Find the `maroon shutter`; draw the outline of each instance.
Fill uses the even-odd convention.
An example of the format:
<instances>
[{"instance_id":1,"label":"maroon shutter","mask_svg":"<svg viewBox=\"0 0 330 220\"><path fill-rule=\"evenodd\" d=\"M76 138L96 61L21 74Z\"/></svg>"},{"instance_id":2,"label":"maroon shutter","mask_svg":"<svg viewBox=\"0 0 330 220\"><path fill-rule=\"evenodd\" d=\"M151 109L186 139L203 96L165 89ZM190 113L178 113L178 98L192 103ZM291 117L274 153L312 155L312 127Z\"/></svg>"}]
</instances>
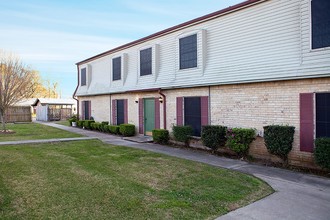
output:
<instances>
[{"instance_id":1,"label":"maroon shutter","mask_svg":"<svg viewBox=\"0 0 330 220\"><path fill-rule=\"evenodd\" d=\"M89 111L88 120L90 120L92 115L91 114L91 101L88 101L88 106L89 110L88 113Z\"/></svg>"},{"instance_id":2,"label":"maroon shutter","mask_svg":"<svg viewBox=\"0 0 330 220\"><path fill-rule=\"evenodd\" d=\"M155 129L159 129L160 127L160 102L158 98L155 98Z\"/></svg>"},{"instance_id":3,"label":"maroon shutter","mask_svg":"<svg viewBox=\"0 0 330 220\"><path fill-rule=\"evenodd\" d=\"M84 101L83 100L81 105L82 107L82 118L81 116L82 120L85 120L85 106L86 102Z\"/></svg>"},{"instance_id":4,"label":"maroon shutter","mask_svg":"<svg viewBox=\"0 0 330 220\"><path fill-rule=\"evenodd\" d=\"M176 106L177 126L182 126L183 124L183 97L177 97L176 100Z\"/></svg>"},{"instance_id":5,"label":"maroon shutter","mask_svg":"<svg viewBox=\"0 0 330 220\"><path fill-rule=\"evenodd\" d=\"M128 122L128 100L126 99L124 99L124 123L127 124Z\"/></svg>"},{"instance_id":6,"label":"maroon shutter","mask_svg":"<svg viewBox=\"0 0 330 220\"><path fill-rule=\"evenodd\" d=\"M117 125L117 121L116 114L117 116L116 112L117 106L116 108L117 100L112 100L112 123L113 125Z\"/></svg>"},{"instance_id":7,"label":"maroon shutter","mask_svg":"<svg viewBox=\"0 0 330 220\"><path fill-rule=\"evenodd\" d=\"M209 110L208 112L209 108L208 108L209 103L208 96L202 96L201 99L201 126L208 125L209 123Z\"/></svg>"},{"instance_id":8,"label":"maroon shutter","mask_svg":"<svg viewBox=\"0 0 330 220\"><path fill-rule=\"evenodd\" d=\"M143 100L141 97L139 100L139 132L140 134L144 134L144 114L143 110L144 112L143 105Z\"/></svg>"},{"instance_id":9,"label":"maroon shutter","mask_svg":"<svg viewBox=\"0 0 330 220\"><path fill-rule=\"evenodd\" d=\"M313 152L314 144L314 94L312 93L303 93L301 94L300 95L300 150L302 151L309 152Z\"/></svg>"}]
</instances>

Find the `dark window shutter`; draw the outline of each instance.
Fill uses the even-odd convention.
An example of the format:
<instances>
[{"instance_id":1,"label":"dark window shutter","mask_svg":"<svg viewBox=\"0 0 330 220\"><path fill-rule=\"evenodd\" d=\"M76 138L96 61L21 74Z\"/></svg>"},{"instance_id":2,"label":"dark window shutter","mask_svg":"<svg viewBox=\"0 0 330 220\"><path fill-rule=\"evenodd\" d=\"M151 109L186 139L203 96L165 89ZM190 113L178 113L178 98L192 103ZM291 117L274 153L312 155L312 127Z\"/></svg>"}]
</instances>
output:
<instances>
[{"instance_id":1,"label":"dark window shutter","mask_svg":"<svg viewBox=\"0 0 330 220\"><path fill-rule=\"evenodd\" d=\"M201 99L201 124L202 126L207 125L209 124L209 120L208 122L209 116L209 103L208 96L202 96Z\"/></svg>"},{"instance_id":2,"label":"dark window shutter","mask_svg":"<svg viewBox=\"0 0 330 220\"><path fill-rule=\"evenodd\" d=\"M127 124L128 122L128 100L126 99L124 99L124 123Z\"/></svg>"},{"instance_id":3,"label":"dark window shutter","mask_svg":"<svg viewBox=\"0 0 330 220\"><path fill-rule=\"evenodd\" d=\"M118 100L112 100L112 124L115 125L117 124L116 112L117 110L116 106L117 102L116 101Z\"/></svg>"},{"instance_id":4,"label":"dark window shutter","mask_svg":"<svg viewBox=\"0 0 330 220\"><path fill-rule=\"evenodd\" d=\"M176 100L176 114L177 126L182 126L183 124L183 97L177 97Z\"/></svg>"},{"instance_id":5,"label":"dark window shutter","mask_svg":"<svg viewBox=\"0 0 330 220\"><path fill-rule=\"evenodd\" d=\"M155 129L159 129L160 127L160 102L158 98L155 98Z\"/></svg>"},{"instance_id":6,"label":"dark window shutter","mask_svg":"<svg viewBox=\"0 0 330 220\"><path fill-rule=\"evenodd\" d=\"M300 96L300 150L302 151L309 152L313 152L314 144L314 94L312 93L301 93Z\"/></svg>"},{"instance_id":7,"label":"dark window shutter","mask_svg":"<svg viewBox=\"0 0 330 220\"><path fill-rule=\"evenodd\" d=\"M141 97L139 100L139 132L140 134L144 134L144 115L143 100Z\"/></svg>"}]
</instances>

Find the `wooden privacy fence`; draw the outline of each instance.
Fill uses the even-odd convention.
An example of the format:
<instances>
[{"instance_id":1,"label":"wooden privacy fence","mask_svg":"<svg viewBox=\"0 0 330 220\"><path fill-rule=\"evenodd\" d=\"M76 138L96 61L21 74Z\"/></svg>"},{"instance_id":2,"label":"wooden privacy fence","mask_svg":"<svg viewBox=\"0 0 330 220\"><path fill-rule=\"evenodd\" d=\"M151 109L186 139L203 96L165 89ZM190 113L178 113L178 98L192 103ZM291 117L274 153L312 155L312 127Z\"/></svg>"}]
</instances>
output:
<instances>
[{"instance_id":1,"label":"wooden privacy fence","mask_svg":"<svg viewBox=\"0 0 330 220\"><path fill-rule=\"evenodd\" d=\"M15 107L11 107L8 109L5 118L6 116L6 122L11 122L9 123L16 122L31 122L32 120L31 107L29 106L13 106Z\"/></svg>"}]
</instances>

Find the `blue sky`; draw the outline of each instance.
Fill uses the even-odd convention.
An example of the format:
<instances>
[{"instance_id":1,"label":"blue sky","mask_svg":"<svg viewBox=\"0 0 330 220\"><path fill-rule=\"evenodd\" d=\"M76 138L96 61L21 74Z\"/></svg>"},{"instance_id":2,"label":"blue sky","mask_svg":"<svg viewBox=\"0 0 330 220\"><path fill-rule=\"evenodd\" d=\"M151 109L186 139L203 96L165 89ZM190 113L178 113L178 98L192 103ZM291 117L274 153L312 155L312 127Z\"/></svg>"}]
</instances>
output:
<instances>
[{"instance_id":1,"label":"blue sky","mask_svg":"<svg viewBox=\"0 0 330 220\"><path fill-rule=\"evenodd\" d=\"M241 2L244 0L153 0L101 0L97 1L73 0L20 0L0 0L0 49L13 52L19 55L23 61L34 69L38 70L44 79L59 83L59 88L63 98L71 97L77 85L77 71L75 63L113 48L178 24Z\"/></svg>"}]
</instances>

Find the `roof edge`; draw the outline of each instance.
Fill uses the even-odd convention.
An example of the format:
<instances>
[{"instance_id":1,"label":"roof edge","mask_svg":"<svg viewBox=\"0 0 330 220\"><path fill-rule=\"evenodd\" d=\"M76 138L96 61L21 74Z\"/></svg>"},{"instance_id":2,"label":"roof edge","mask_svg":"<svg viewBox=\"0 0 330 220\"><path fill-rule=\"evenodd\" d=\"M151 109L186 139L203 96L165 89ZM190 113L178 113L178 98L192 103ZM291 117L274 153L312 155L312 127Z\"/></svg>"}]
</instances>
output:
<instances>
[{"instance_id":1,"label":"roof edge","mask_svg":"<svg viewBox=\"0 0 330 220\"><path fill-rule=\"evenodd\" d=\"M81 61L77 62L76 65L80 65L108 55L115 52L131 47L149 40L154 39L161 36L166 35L173 32L184 28L211 20L223 15L248 7L253 6L253 5L269 0L247 0L245 1L237 4L206 15L196 18L180 24L171 27L147 36L131 42L112 49L91 57Z\"/></svg>"}]
</instances>

